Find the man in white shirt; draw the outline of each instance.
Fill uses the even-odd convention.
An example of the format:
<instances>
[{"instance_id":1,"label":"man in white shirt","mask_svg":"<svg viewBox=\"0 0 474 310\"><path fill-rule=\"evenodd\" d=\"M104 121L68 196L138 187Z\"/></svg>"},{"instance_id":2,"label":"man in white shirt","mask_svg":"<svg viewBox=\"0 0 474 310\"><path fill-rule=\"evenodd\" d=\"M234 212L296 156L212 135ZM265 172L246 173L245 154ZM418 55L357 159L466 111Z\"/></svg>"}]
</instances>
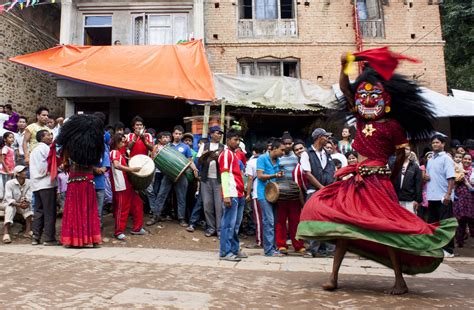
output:
<instances>
[{"instance_id":1,"label":"man in white shirt","mask_svg":"<svg viewBox=\"0 0 474 310\"><path fill-rule=\"evenodd\" d=\"M334 182L335 165L329 153L324 147L327 143L329 138L332 134L322 128L318 128L313 131L312 136L313 143L307 152L302 153L300 161L301 167L305 174L309 183L307 192L306 201L318 190ZM315 241L311 241L309 250L304 257L315 257L320 256L325 257L333 254L335 246L324 242Z\"/></svg>"},{"instance_id":2,"label":"man in white shirt","mask_svg":"<svg viewBox=\"0 0 474 310\"><path fill-rule=\"evenodd\" d=\"M7 181L5 188L5 201L6 205L5 210L3 243L11 243L11 238L9 233L9 229L13 224L14 218L17 213L22 215L26 222L24 237L31 237L32 234L31 229L31 225L33 213L31 207L32 194L30 180L26 179L26 167L22 165L18 165L13 170L14 179Z\"/></svg>"},{"instance_id":3,"label":"man in white shirt","mask_svg":"<svg viewBox=\"0 0 474 310\"><path fill-rule=\"evenodd\" d=\"M257 161L258 157L265 153L267 146L262 142L257 142L253 147L253 153L252 157L248 161L245 170L245 175L248 177L246 193L246 198L247 202L251 202L252 209L253 219L255 226L255 234L256 240L255 244L247 246L247 248L261 248L263 245L263 234L262 211L260 205L257 198Z\"/></svg>"},{"instance_id":4,"label":"man in white shirt","mask_svg":"<svg viewBox=\"0 0 474 310\"><path fill-rule=\"evenodd\" d=\"M34 150L30 153L30 173L31 185L34 196L35 206L34 205L33 234L32 245L38 245L44 232L44 245L58 245L55 237L56 211L56 179L52 180L48 168L47 158L50 150L50 145L52 142L52 134L47 130L39 130L36 135L38 143Z\"/></svg>"}]
</instances>

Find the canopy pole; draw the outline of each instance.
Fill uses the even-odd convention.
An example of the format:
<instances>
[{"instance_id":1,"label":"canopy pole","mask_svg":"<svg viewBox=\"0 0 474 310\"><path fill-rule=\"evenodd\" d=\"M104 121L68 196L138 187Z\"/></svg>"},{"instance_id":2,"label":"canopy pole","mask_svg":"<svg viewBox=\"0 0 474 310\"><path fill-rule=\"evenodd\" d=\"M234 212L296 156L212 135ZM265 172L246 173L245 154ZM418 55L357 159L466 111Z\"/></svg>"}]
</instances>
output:
<instances>
[{"instance_id":1,"label":"canopy pole","mask_svg":"<svg viewBox=\"0 0 474 310\"><path fill-rule=\"evenodd\" d=\"M225 123L224 125L225 119L225 99L221 99L221 107L220 122L221 128L225 131L229 129L224 127ZM222 136L221 138L221 142L222 144L224 140L224 136Z\"/></svg>"},{"instance_id":2,"label":"canopy pole","mask_svg":"<svg viewBox=\"0 0 474 310\"><path fill-rule=\"evenodd\" d=\"M205 102L204 108L203 125L202 138L207 138L208 136L209 125L210 109L210 104L208 101L206 104Z\"/></svg>"}]
</instances>

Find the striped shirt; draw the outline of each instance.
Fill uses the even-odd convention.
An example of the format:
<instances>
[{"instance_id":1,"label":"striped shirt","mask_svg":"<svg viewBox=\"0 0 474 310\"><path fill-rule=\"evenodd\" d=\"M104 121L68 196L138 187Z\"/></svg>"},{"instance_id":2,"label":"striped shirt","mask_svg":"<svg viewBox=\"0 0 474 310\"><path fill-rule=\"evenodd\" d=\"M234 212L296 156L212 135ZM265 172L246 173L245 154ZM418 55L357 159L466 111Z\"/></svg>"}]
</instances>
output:
<instances>
[{"instance_id":1,"label":"striped shirt","mask_svg":"<svg viewBox=\"0 0 474 310\"><path fill-rule=\"evenodd\" d=\"M237 197L244 197L244 184L242 174L240 167L239 160L234 152L229 149L225 149L219 156L218 161L221 175L222 193L224 198Z\"/></svg>"},{"instance_id":2,"label":"striped shirt","mask_svg":"<svg viewBox=\"0 0 474 310\"><path fill-rule=\"evenodd\" d=\"M283 169L284 173L284 178L288 180L292 180L292 174L295 168L298 163L298 159L294 153L290 152L287 156L286 154L279 158L280 167Z\"/></svg>"}]
</instances>

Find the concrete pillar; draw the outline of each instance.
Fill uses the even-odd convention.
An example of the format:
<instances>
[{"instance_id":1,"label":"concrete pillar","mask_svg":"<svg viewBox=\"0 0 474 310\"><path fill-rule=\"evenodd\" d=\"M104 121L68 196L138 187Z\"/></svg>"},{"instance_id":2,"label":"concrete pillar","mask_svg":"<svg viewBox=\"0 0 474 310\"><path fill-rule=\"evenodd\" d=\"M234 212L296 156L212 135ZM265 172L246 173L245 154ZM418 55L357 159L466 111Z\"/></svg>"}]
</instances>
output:
<instances>
[{"instance_id":1,"label":"concrete pillar","mask_svg":"<svg viewBox=\"0 0 474 310\"><path fill-rule=\"evenodd\" d=\"M75 104L72 100L68 99L66 99L65 102L65 118L71 117L71 116L75 114Z\"/></svg>"},{"instance_id":2,"label":"concrete pillar","mask_svg":"<svg viewBox=\"0 0 474 310\"><path fill-rule=\"evenodd\" d=\"M194 0L193 5L193 26L194 38L197 39L204 39L205 32L204 31L204 1L202 0Z\"/></svg>"},{"instance_id":3,"label":"concrete pillar","mask_svg":"<svg viewBox=\"0 0 474 310\"><path fill-rule=\"evenodd\" d=\"M72 37L73 31L72 27L73 13L73 5L72 0L61 0L61 11L60 34L60 44L72 44L73 36Z\"/></svg>"}]
</instances>

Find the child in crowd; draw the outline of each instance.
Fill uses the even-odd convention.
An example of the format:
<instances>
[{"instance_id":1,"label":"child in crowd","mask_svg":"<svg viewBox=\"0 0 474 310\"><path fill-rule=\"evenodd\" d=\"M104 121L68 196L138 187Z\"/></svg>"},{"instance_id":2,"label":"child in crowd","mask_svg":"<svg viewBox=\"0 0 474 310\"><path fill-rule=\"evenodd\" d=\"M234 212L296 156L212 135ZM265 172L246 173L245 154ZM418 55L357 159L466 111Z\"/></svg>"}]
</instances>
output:
<instances>
[{"instance_id":1,"label":"child in crowd","mask_svg":"<svg viewBox=\"0 0 474 310\"><path fill-rule=\"evenodd\" d=\"M455 164L455 181L457 182L461 182L464 178L464 170L462 162L463 154L458 152L454 154L453 160Z\"/></svg>"},{"instance_id":2,"label":"child in crowd","mask_svg":"<svg viewBox=\"0 0 474 310\"><path fill-rule=\"evenodd\" d=\"M126 235L124 234L129 214L132 214L133 218L133 226L131 234L136 235L143 235L147 232L142 228L143 224L143 203L139 196L134 190L127 176L127 172L139 172L141 168L139 167L128 167L123 154L121 154L120 150L124 145L123 134L115 134L111 140L111 149L110 156L112 177L111 179L113 194L113 205L115 221L115 237L122 241L126 240Z\"/></svg>"},{"instance_id":3,"label":"child in crowd","mask_svg":"<svg viewBox=\"0 0 474 310\"><path fill-rule=\"evenodd\" d=\"M64 206L67 188L67 183L69 176L67 172L63 170L58 170L60 171L58 174L57 178L58 184L57 191L58 213L62 213L64 209Z\"/></svg>"},{"instance_id":4,"label":"child in crowd","mask_svg":"<svg viewBox=\"0 0 474 310\"><path fill-rule=\"evenodd\" d=\"M4 195L4 189L5 185L8 180L12 179L13 171L15 164L15 154L14 150L12 146L15 140L13 132L5 132L3 138L4 144L1 149L0 160L1 167L0 171L2 179L2 183L1 196L2 198Z\"/></svg>"}]
</instances>

